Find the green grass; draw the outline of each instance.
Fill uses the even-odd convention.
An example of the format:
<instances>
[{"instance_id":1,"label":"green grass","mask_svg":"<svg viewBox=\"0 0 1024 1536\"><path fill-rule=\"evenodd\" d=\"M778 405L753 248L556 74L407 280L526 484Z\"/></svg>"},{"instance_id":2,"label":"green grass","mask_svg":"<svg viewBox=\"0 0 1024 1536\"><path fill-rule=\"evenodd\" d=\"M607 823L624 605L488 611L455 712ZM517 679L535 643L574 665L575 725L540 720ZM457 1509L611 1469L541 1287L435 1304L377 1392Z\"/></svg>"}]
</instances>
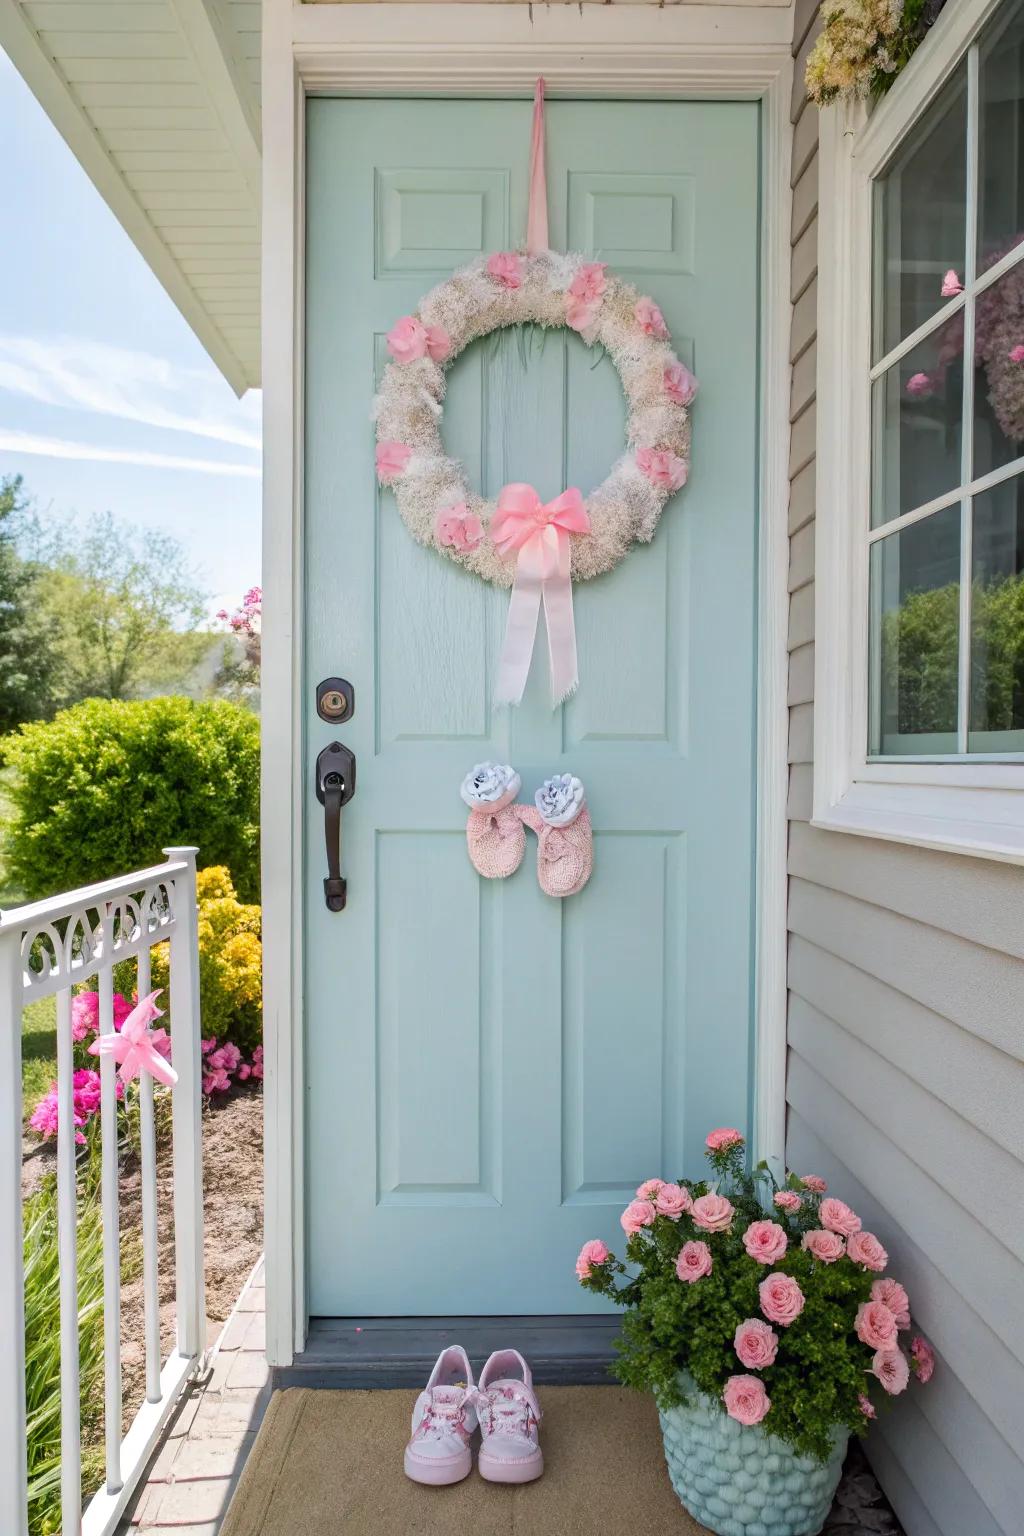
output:
<instances>
[{"instance_id":1,"label":"green grass","mask_svg":"<svg viewBox=\"0 0 1024 1536\"><path fill-rule=\"evenodd\" d=\"M56 1053L56 1000L51 997L29 1004L23 1012L22 1063L23 1111L27 1119L39 1098L46 1092L57 1076Z\"/></svg>"}]
</instances>

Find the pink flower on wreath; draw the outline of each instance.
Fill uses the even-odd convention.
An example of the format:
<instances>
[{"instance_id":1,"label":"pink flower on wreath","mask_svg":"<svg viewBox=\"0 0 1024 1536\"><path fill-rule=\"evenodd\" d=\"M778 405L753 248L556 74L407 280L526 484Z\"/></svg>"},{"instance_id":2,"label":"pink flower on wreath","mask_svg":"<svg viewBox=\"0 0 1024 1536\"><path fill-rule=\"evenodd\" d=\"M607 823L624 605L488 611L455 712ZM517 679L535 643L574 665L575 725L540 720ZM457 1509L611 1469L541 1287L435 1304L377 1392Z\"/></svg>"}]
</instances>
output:
<instances>
[{"instance_id":1,"label":"pink flower on wreath","mask_svg":"<svg viewBox=\"0 0 1024 1536\"><path fill-rule=\"evenodd\" d=\"M855 1330L859 1339L868 1347L877 1351L886 1351L895 1349L897 1345L897 1326L895 1316L884 1303L872 1299L859 1305L855 1321Z\"/></svg>"},{"instance_id":2,"label":"pink flower on wreath","mask_svg":"<svg viewBox=\"0 0 1024 1536\"><path fill-rule=\"evenodd\" d=\"M636 461L638 468L656 488L677 491L686 483L688 472L687 462L669 450L641 447L636 450Z\"/></svg>"},{"instance_id":3,"label":"pink flower on wreath","mask_svg":"<svg viewBox=\"0 0 1024 1536\"><path fill-rule=\"evenodd\" d=\"M690 1213L695 1226L703 1230L713 1233L727 1231L731 1228L734 1211L732 1204L726 1197L709 1192L694 1201Z\"/></svg>"},{"instance_id":4,"label":"pink flower on wreath","mask_svg":"<svg viewBox=\"0 0 1024 1536\"><path fill-rule=\"evenodd\" d=\"M412 449L405 444L392 440L383 440L377 444L375 454L376 470L379 481L383 484L390 485L404 474L412 455Z\"/></svg>"},{"instance_id":5,"label":"pink flower on wreath","mask_svg":"<svg viewBox=\"0 0 1024 1536\"><path fill-rule=\"evenodd\" d=\"M1008 355L1009 360L1016 364L1024 363L1024 344L1016 344L1010 351Z\"/></svg>"},{"instance_id":6,"label":"pink flower on wreath","mask_svg":"<svg viewBox=\"0 0 1024 1536\"><path fill-rule=\"evenodd\" d=\"M685 407L690 405L695 397L698 389L698 382L688 368L680 362L676 361L664 369L663 386L666 396L674 403Z\"/></svg>"},{"instance_id":7,"label":"pink flower on wreath","mask_svg":"<svg viewBox=\"0 0 1024 1536\"><path fill-rule=\"evenodd\" d=\"M607 288L607 280L605 274L607 264L603 262L590 262L581 264L569 286L569 294L575 299L595 305L603 296Z\"/></svg>"},{"instance_id":8,"label":"pink flower on wreath","mask_svg":"<svg viewBox=\"0 0 1024 1536\"><path fill-rule=\"evenodd\" d=\"M435 520L435 535L442 546L454 548L458 553L468 553L478 548L483 539L484 533L483 525L479 517L469 511L464 501L439 510Z\"/></svg>"},{"instance_id":9,"label":"pink flower on wreath","mask_svg":"<svg viewBox=\"0 0 1024 1536\"><path fill-rule=\"evenodd\" d=\"M945 298L955 297L963 291L963 285L954 269L948 269L944 275L940 290L940 295Z\"/></svg>"},{"instance_id":10,"label":"pink flower on wreath","mask_svg":"<svg viewBox=\"0 0 1024 1536\"><path fill-rule=\"evenodd\" d=\"M919 371L911 376L907 381L905 388L907 394L913 397L924 397L932 393L933 387L933 381L927 373Z\"/></svg>"},{"instance_id":11,"label":"pink flower on wreath","mask_svg":"<svg viewBox=\"0 0 1024 1536\"><path fill-rule=\"evenodd\" d=\"M658 1192L664 1185L666 1181L659 1178L650 1178L641 1183L636 1192L636 1198L640 1200L654 1200Z\"/></svg>"},{"instance_id":12,"label":"pink flower on wreath","mask_svg":"<svg viewBox=\"0 0 1024 1536\"><path fill-rule=\"evenodd\" d=\"M888 1253L875 1235L862 1230L851 1234L847 1243L847 1254L852 1261L871 1271L879 1272L883 1271L888 1261Z\"/></svg>"},{"instance_id":13,"label":"pink flower on wreath","mask_svg":"<svg viewBox=\"0 0 1024 1536\"><path fill-rule=\"evenodd\" d=\"M399 364L406 365L427 355L435 362L445 361L451 350L450 339L446 330L439 326L426 326L416 316L403 316L387 334L386 343L390 355Z\"/></svg>"},{"instance_id":14,"label":"pink flower on wreath","mask_svg":"<svg viewBox=\"0 0 1024 1536\"><path fill-rule=\"evenodd\" d=\"M805 1233L802 1240L802 1248L811 1253L814 1258L822 1263L833 1263L842 1257L845 1251L845 1240L838 1234L821 1229L815 1229Z\"/></svg>"},{"instance_id":15,"label":"pink flower on wreath","mask_svg":"<svg viewBox=\"0 0 1024 1536\"><path fill-rule=\"evenodd\" d=\"M634 1200L624 1210L620 1219L620 1223L623 1229L629 1236L654 1223L656 1213L654 1205L648 1200Z\"/></svg>"},{"instance_id":16,"label":"pink flower on wreath","mask_svg":"<svg viewBox=\"0 0 1024 1536\"><path fill-rule=\"evenodd\" d=\"M898 1349L876 1351L873 1358L871 1370L889 1395L898 1395L905 1389L909 1381L909 1366L906 1358L902 1351Z\"/></svg>"},{"instance_id":17,"label":"pink flower on wreath","mask_svg":"<svg viewBox=\"0 0 1024 1536\"><path fill-rule=\"evenodd\" d=\"M775 1264L783 1257L788 1246L788 1238L783 1228L776 1223L766 1220L759 1220L750 1224L743 1235L743 1244L748 1255L759 1263Z\"/></svg>"},{"instance_id":18,"label":"pink flower on wreath","mask_svg":"<svg viewBox=\"0 0 1024 1536\"><path fill-rule=\"evenodd\" d=\"M758 1287L761 1312L771 1321L785 1327L790 1326L802 1312L805 1302L803 1292L795 1279L783 1273L777 1272L765 1278Z\"/></svg>"},{"instance_id":19,"label":"pink flower on wreath","mask_svg":"<svg viewBox=\"0 0 1024 1536\"><path fill-rule=\"evenodd\" d=\"M780 1190L774 1196L774 1204L784 1211L792 1213L800 1209L802 1205L801 1197L793 1190Z\"/></svg>"},{"instance_id":20,"label":"pink flower on wreath","mask_svg":"<svg viewBox=\"0 0 1024 1536\"><path fill-rule=\"evenodd\" d=\"M596 321L600 304L596 301L575 297L570 294L567 298L566 311L566 323L568 327L578 332L583 332L589 329Z\"/></svg>"},{"instance_id":21,"label":"pink flower on wreath","mask_svg":"<svg viewBox=\"0 0 1024 1536\"><path fill-rule=\"evenodd\" d=\"M922 1336L918 1335L911 1340L911 1362L916 1375L922 1384L926 1384L932 1377L935 1365L934 1351L930 1345Z\"/></svg>"},{"instance_id":22,"label":"pink flower on wreath","mask_svg":"<svg viewBox=\"0 0 1024 1536\"><path fill-rule=\"evenodd\" d=\"M764 1369L772 1365L776 1358L778 1346L778 1336L768 1324L758 1318L744 1320L737 1328L734 1337L734 1348L741 1363L750 1369Z\"/></svg>"},{"instance_id":23,"label":"pink flower on wreath","mask_svg":"<svg viewBox=\"0 0 1024 1536\"><path fill-rule=\"evenodd\" d=\"M657 1212L674 1220L680 1217L692 1207L692 1200L689 1190L682 1186L672 1183L666 1183L658 1190L654 1201Z\"/></svg>"},{"instance_id":24,"label":"pink flower on wreath","mask_svg":"<svg viewBox=\"0 0 1024 1536\"><path fill-rule=\"evenodd\" d=\"M844 1201L831 1197L822 1201L819 1211L819 1216L822 1226L845 1237L861 1230L862 1224L861 1220Z\"/></svg>"},{"instance_id":25,"label":"pink flower on wreath","mask_svg":"<svg viewBox=\"0 0 1024 1536\"><path fill-rule=\"evenodd\" d=\"M677 1258L676 1265L676 1274L681 1281L692 1283L712 1273L713 1264L712 1257L708 1244L700 1240L691 1240L684 1244Z\"/></svg>"},{"instance_id":26,"label":"pink flower on wreath","mask_svg":"<svg viewBox=\"0 0 1024 1536\"><path fill-rule=\"evenodd\" d=\"M862 1414L867 1419L872 1420L877 1417L876 1411L870 1400L865 1394L861 1393L858 1398L858 1405Z\"/></svg>"},{"instance_id":27,"label":"pink flower on wreath","mask_svg":"<svg viewBox=\"0 0 1024 1536\"><path fill-rule=\"evenodd\" d=\"M800 1181L804 1188L814 1193L823 1194L827 1192L828 1188L827 1181L816 1175L807 1175L801 1177Z\"/></svg>"},{"instance_id":28,"label":"pink flower on wreath","mask_svg":"<svg viewBox=\"0 0 1024 1536\"><path fill-rule=\"evenodd\" d=\"M742 1143L744 1139L741 1133L737 1128L721 1127L711 1131L705 1139L705 1147L712 1152L718 1152L727 1150Z\"/></svg>"},{"instance_id":29,"label":"pink flower on wreath","mask_svg":"<svg viewBox=\"0 0 1024 1536\"><path fill-rule=\"evenodd\" d=\"M899 1329L909 1328L910 1323L909 1298L905 1289L898 1281L889 1277L884 1277L873 1281L871 1288L871 1298L886 1305L893 1314Z\"/></svg>"},{"instance_id":30,"label":"pink flower on wreath","mask_svg":"<svg viewBox=\"0 0 1024 1536\"><path fill-rule=\"evenodd\" d=\"M489 256L486 265L487 273L505 288L515 290L521 287L523 275L522 260L515 252L498 252Z\"/></svg>"},{"instance_id":31,"label":"pink flower on wreath","mask_svg":"<svg viewBox=\"0 0 1024 1536\"><path fill-rule=\"evenodd\" d=\"M770 1410L771 1404L763 1384L757 1376L732 1376L726 1383L723 1393L723 1399L727 1414L741 1424L749 1427L760 1423Z\"/></svg>"},{"instance_id":32,"label":"pink flower on wreath","mask_svg":"<svg viewBox=\"0 0 1024 1536\"><path fill-rule=\"evenodd\" d=\"M669 331L662 312L657 304L649 296L643 296L637 302L634 309L634 316L643 334L662 340L669 338Z\"/></svg>"},{"instance_id":33,"label":"pink flower on wreath","mask_svg":"<svg viewBox=\"0 0 1024 1536\"><path fill-rule=\"evenodd\" d=\"M599 1239L593 1239L587 1241L583 1246L577 1258L575 1267L577 1276L580 1280L589 1278L594 1267L603 1265L609 1258L609 1250L605 1243Z\"/></svg>"}]
</instances>

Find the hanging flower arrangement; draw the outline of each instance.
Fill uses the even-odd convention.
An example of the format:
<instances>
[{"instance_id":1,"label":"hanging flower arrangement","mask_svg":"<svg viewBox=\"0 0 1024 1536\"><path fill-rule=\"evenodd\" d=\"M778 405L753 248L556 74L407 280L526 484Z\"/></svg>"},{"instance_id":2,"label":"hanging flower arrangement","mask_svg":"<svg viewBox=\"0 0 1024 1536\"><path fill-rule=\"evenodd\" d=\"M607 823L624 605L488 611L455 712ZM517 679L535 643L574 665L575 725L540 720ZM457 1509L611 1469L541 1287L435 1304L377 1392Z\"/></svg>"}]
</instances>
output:
<instances>
[{"instance_id":1,"label":"hanging flower arrangement","mask_svg":"<svg viewBox=\"0 0 1024 1536\"><path fill-rule=\"evenodd\" d=\"M825 0L821 7L822 30L806 62L805 81L809 99L820 107L838 100L883 96L903 70L944 7L945 0Z\"/></svg>"}]
</instances>

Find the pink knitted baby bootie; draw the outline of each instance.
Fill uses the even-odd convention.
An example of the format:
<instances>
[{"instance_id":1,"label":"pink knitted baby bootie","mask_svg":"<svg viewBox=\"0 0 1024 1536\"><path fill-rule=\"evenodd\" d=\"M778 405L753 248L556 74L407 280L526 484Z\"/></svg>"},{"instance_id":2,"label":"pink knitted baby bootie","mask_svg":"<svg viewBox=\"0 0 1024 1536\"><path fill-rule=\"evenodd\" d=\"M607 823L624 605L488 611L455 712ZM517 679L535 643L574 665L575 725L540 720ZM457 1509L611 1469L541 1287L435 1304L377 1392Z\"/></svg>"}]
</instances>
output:
<instances>
[{"instance_id":1,"label":"pink knitted baby bootie","mask_svg":"<svg viewBox=\"0 0 1024 1536\"><path fill-rule=\"evenodd\" d=\"M515 807L517 815L538 834L538 880L542 890L551 897L562 898L577 894L589 880L593 866L593 845L592 828L581 781L568 773L547 780L535 794L535 807Z\"/></svg>"},{"instance_id":2,"label":"pink knitted baby bootie","mask_svg":"<svg viewBox=\"0 0 1024 1536\"><path fill-rule=\"evenodd\" d=\"M467 826L467 842L470 860L479 873L488 878L507 878L519 867L525 852L525 833L514 802L521 783L520 776L508 765L484 763L474 766L463 782L460 793L470 810Z\"/></svg>"}]
</instances>

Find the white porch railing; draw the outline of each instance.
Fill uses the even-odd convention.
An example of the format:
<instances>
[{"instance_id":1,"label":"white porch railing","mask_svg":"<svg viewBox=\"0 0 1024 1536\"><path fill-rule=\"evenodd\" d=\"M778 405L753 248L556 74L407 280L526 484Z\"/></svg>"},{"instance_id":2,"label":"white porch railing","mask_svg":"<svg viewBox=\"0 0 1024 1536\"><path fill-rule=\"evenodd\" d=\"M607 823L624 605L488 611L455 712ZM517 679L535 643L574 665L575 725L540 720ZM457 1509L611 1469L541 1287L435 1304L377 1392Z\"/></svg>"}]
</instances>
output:
<instances>
[{"instance_id":1,"label":"white porch railing","mask_svg":"<svg viewBox=\"0 0 1024 1536\"><path fill-rule=\"evenodd\" d=\"M166 848L166 863L0 914L0 1442L0 1533L21 1536L28 1531L22 1206L22 1121L21 1054L22 1012L26 1003L56 995L58 1111L57 1192L60 1307L61 1469L62 1536L108 1536L119 1520L184 1383L200 1369L205 1345L201 1131L201 1076L195 848ZM113 1031L113 966L135 956L139 997L150 992L151 948L167 939L170 950L171 1052L179 1080L172 1091L173 1189L175 1244L176 1343L167 1360L161 1361L158 1280L156 1154L152 1079L145 1073L140 1084L142 1224L146 1397L127 1433L122 1437L119 1180L115 1063L108 1055L101 1058L101 1195L103 1239L105 1482L82 1513L78 1314L76 1162L73 1115L72 990L75 984L97 976L101 1035Z\"/></svg>"}]
</instances>

